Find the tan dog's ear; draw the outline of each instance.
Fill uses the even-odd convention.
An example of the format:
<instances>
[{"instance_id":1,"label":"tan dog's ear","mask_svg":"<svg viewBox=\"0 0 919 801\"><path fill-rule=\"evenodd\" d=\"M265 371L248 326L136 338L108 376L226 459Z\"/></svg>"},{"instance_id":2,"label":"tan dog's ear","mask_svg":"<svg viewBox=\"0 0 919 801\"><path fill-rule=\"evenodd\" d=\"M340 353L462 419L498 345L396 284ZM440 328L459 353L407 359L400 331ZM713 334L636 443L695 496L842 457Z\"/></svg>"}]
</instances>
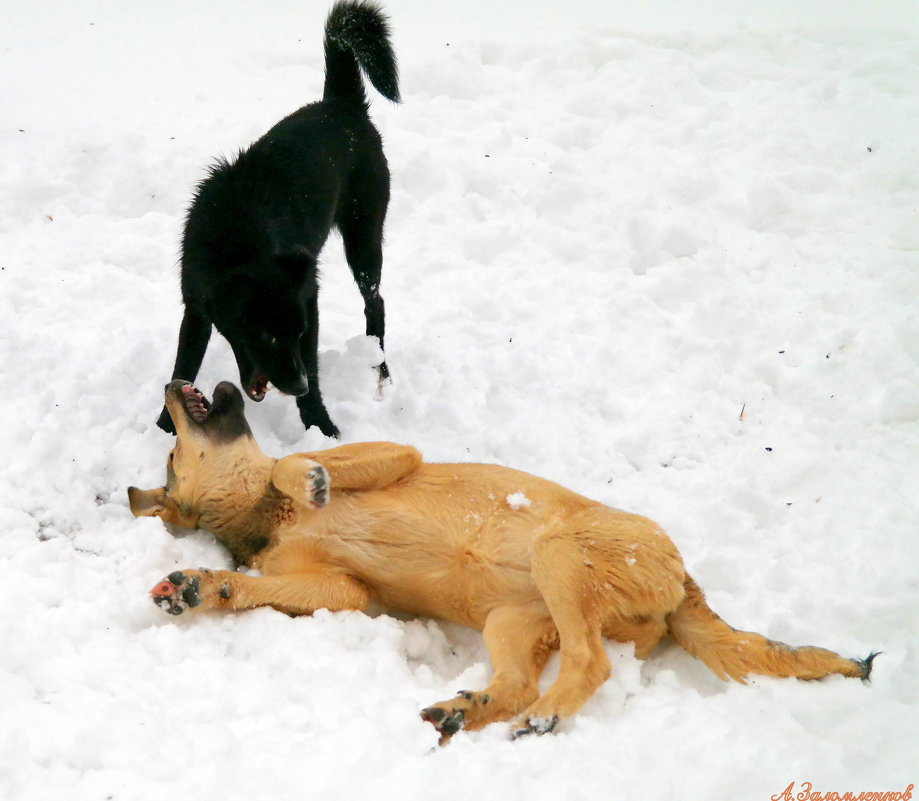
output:
<instances>
[{"instance_id":1,"label":"tan dog's ear","mask_svg":"<svg viewBox=\"0 0 919 801\"><path fill-rule=\"evenodd\" d=\"M160 516L165 509L166 491L165 487L149 490L142 490L133 486L128 488L129 503L131 511L134 516Z\"/></svg>"},{"instance_id":2,"label":"tan dog's ear","mask_svg":"<svg viewBox=\"0 0 919 801\"><path fill-rule=\"evenodd\" d=\"M136 516L156 516L160 518L166 523L180 528L193 529L197 527L198 516L192 508L185 504L178 504L167 496L166 488L159 488L151 490L141 490L135 487L129 487L128 492L131 511Z\"/></svg>"},{"instance_id":3,"label":"tan dog's ear","mask_svg":"<svg viewBox=\"0 0 919 801\"><path fill-rule=\"evenodd\" d=\"M325 505L328 501L331 484L328 473L322 465L313 460L306 454L294 454L282 458L275 463L271 477L272 484L279 490L296 501L311 508L319 508Z\"/></svg>"}]
</instances>

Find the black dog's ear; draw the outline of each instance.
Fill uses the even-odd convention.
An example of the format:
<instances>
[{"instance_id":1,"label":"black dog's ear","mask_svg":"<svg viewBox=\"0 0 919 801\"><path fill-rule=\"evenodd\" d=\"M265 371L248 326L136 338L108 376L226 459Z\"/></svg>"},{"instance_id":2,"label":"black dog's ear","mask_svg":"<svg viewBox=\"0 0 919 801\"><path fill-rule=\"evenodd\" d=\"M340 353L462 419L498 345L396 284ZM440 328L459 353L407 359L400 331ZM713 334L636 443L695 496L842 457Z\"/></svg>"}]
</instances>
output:
<instances>
[{"instance_id":1,"label":"black dog's ear","mask_svg":"<svg viewBox=\"0 0 919 801\"><path fill-rule=\"evenodd\" d=\"M315 255L307 248L301 245L295 245L275 253L275 261L278 266L293 272L298 273L315 264L316 260Z\"/></svg>"}]
</instances>

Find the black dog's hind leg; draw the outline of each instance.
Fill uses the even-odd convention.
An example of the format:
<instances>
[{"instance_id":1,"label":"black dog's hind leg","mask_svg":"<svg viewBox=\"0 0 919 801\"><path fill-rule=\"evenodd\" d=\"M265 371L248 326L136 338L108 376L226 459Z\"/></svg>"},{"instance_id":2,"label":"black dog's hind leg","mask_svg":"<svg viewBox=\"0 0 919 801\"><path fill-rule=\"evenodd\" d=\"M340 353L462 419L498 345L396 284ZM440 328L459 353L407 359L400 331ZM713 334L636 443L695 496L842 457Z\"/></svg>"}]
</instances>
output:
<instances>
[{"instance_id":1,"label":"black dog's hind leg","mask_svg":"<svg viewBox=\"0 0 919 801\"><path fill-rule=\"evenodd\" d=\"M212 327L208 320L186 307L180 329L175 366L172 375L172 380L181 379L193 382L201 366L211 333ZM157 421L158 427L170 434L176 434L175 427L166 407L164 406Z\"/></svg>"},{"instance_id":2,"label":"black dog's hind leg","mask_svg":"<svg viewBox=\"0 0 919 801\"><path fill-rule=\"evenodd\" d=\"M296 401L302 422L307 430L315 424L327 436L339 438L340 432L331 420L322 400L319 384L318 355L318 297L314 296L312 300L308 302L306 327L300 342L301 355L307 374L309 389L307 393L297 397Z\"/></svg>"},{"instance_id":3,"label":"black dog's hind leg","mask_svg":"<svg viewBox=\"0 0 919 801\"><path fill-rule=\"evenodd\" d=\"M382 268L382 236L383 222L382 218L377 221L355 216L345 221L339 226L342 236L347 260L364 302L364 311L366 323L366 334L377 338L381 349L384 350L385 322L385 311L384 302L379 291ZM385 359L377 367L381 383L389 378L389 372Z\"/></svg>"}]
</instances>

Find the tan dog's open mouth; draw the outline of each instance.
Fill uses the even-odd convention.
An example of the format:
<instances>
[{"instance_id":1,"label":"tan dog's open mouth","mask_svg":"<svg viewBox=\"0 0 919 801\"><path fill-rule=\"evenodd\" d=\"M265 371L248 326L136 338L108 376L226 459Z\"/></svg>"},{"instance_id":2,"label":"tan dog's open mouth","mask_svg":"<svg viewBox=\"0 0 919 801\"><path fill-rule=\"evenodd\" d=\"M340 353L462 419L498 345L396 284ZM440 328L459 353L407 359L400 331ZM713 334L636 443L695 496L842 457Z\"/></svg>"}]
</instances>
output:
<instances>
[{"instance_id":1,"label":"tan dog's open mouth","mask_svg":"<svg viewBox=\"0 0 919 801\"><path fill-rule=\"evenodd\" d=\"M190 417L196 422L200 424L206 419L212 407L211 403L202 392L192 385L188 385L181 388L182 396L186 410Z\"/></svg>"},{"instance_id":2,"label":"tan dog's open mouth","mask_svg":"<svg viewBox=\"0 0 919 801\"><path fill-rule=\"evenodd\" d=\"M214 389L210 399L200 390L191 383L177 378L166 387L166 405L173 420L186 422L191 430L199 434L205 431L211 436L231 439L244 435L252 435L243 414L244 397L238 388L228 381L222 381Z\"/></svg>"}]
</instances>

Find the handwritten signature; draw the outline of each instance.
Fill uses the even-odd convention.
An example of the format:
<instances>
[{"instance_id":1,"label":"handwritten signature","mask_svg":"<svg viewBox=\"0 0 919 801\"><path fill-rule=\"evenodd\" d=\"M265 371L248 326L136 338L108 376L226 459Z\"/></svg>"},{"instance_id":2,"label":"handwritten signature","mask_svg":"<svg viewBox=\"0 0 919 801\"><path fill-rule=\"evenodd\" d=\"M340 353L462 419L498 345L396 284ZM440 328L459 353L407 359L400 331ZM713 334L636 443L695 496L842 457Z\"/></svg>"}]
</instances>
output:
<instances>
[{"instance_id":1,"label":"handwritten signature","mask_svg":"<svg viewBox=\"0 0 919 801\"><path fill-rule=\"evenodd\" d=\"M814 790L812 783L807 781L801 782L800 789L797 793L794 792L796 784L793 780L783 791L771 796L771 801L910 801L915 784L910 784L902 791L861 791L857 792L849 791L843 792Z\"/></svg>"}]
</instances>

